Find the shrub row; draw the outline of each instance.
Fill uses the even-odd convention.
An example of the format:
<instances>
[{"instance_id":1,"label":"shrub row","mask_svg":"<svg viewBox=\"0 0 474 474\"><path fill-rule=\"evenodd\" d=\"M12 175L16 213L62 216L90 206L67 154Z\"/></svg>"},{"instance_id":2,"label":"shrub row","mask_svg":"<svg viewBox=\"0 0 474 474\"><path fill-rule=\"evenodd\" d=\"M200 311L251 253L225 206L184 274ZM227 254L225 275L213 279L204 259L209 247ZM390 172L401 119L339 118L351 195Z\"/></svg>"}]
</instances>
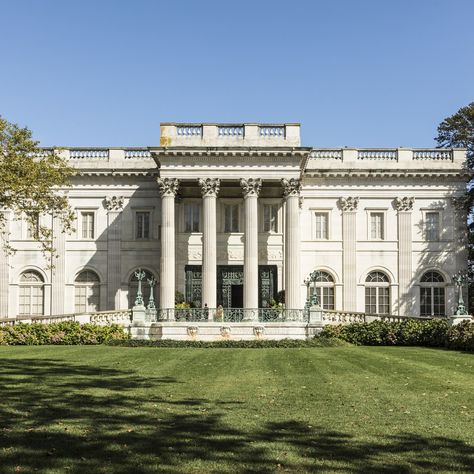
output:
<instances>
[{"instance_id":1,"label":"shrub row","mask_svg":"<svg viewBox=\"0 0 474 474\"><path fill-rule=\"evenodd\" d=\"M67 321L45 325L36 323L29 324L21 323L12 326L4 326L0 327L0 345L45 345L49 344L64 345L81 345L100 344L107 343L114 340L127 340L129 336L122 326L116 325L100 326L93 324L84 324L82 325L77 322Z\"/></svg>"},{"instance_id":2,"label":"shrub row","mask_svg":"<svg viewBox=\"0 0 474 474\"><path fill-rule=\"evenodd\" d=\"M347 343L335 338L318 337L313 339L305 340L286 339L280 340L234 340L208 341L151 340L112 340L107 344L115 346L140 347L186 348L293 348L316 347L329 347L345 345Z\"/></svg>"},{"instance_id":3,"label":"shrub row","mask_svg":"<svg viewBox=\"0 0 474 474\"><path fill-rule=\"evenodd\" d=\"M321 337L336 338L358 345L392 345L411 346L444 347L461 350L474 351L474 323L464 322L455 326L450 326L446 320L410 320L394 323L379 321L368 323L355 323L347 325L327 326L322 330Z\"/></svg>"}]
</instances>

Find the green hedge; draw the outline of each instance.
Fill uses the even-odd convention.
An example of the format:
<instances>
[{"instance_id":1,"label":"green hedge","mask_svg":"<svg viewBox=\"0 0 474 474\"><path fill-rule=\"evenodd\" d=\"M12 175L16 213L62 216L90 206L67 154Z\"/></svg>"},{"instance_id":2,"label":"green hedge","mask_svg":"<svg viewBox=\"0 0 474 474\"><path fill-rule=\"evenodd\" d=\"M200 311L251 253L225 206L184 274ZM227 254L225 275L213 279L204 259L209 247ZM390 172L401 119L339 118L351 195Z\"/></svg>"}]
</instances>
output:
<instances>
[{"instance_id":1,"label":"green hedge","mask_svg":"<svg viewBox=\"0 0 474 474\"><path fill-rule=\"evenodd\" d=\"M379 321L368 323L355 323L346 325L326 326L322 331L321 336L340 339L358 345L392 345L438 347L447 347L453 349L474 351L474 323L466 322L450 327L447 320L434 319L432 320L410 320L394 323Z\"/></svg>"},{"instance_id":2,"label":"green hedge","mask_svg":"<svg viewBox=\"0 0 474 474\"><path fill-rule=\"evenodd\" d=\"M345 342L335 338L318 337L307 340L285 339L281 340L228 340L217 341L167 340L112 340L107 344L115 346L140 347L186 348L292 348L315 347L330 347L347 345Z\"/></svg>"},{"instance_id":3,"label":"green hedge","mask_svg":"<svg viewBox=\"0 0 474 474\"><path fill-rule=\"evenodd\" d=\"M113 340L127 340L129 336L122 326L116 325L100 326L93 324L80 324L77 322L68 321L56 323L46 324L31 323L33 324L21 323L11 326L4 326L0 327L0 345L44 345L48 344L67 345L81 345L100 344L107 343Z\"/></svg>"}]
</instances>

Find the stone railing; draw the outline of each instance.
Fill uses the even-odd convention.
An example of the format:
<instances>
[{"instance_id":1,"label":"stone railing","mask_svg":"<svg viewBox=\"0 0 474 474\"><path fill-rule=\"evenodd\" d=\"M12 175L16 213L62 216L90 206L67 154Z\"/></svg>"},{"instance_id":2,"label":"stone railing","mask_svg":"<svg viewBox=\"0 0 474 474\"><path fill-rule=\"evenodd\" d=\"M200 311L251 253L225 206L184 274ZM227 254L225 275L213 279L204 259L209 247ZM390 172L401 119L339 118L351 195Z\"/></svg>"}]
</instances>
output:
<instances>
[{"instance_id":1,"label":"stone railing","mask_svg":"<svg viewBox=\"0 0 474 474\"><path fill-rule=\"evenodd\" d=\"M372 150L358 150L357 155L357 159L362 160L367 160L365 159L374 160L398 160L398 155L397 150L389 150L376 149Z\"/></svg>"},{"instance_id":2,"label":"stone railing","mask_svg":"<svg viewBox=\"0 0 474 474\"><path fill-rule=\"evenodd\" d=\"M453 161L453 154L451 150L414 150L413 153L413 160L442 160Z\"/></svg>"},{"instance_id":3,"label":"stone railing","mask_svg":"<svg viewBox=\"0 0 474 474\"><path fill-rule=\"evenodd\" d=\"M100 159L104 160L108 159L109 155L109 149L70 149L70 159Z\"/></svg>"},{"instance_id":4,"label":"stone railing","mask_svg":"<svg viewBox=\"0 0 474 474\"><path fill-rule=\"evenodd\" d=\"M151 152L145 149L129 149L124 151L125 159L136 159L147 158L151 158Z\"/></svg>"},{"instance_id":5,"label":"stone railing","mask_svg":"<svg viewBox=\"0 0 474 474\"><path fill-rule=\"evenodd\" d=\"M285 135L285 126L260 126L259 128L259 132L260 136L267 137L284 137Z\"/></svg>"},{"instance_id":6,"label":"stone railing","mask_svg":"<svg viewBox=\"0 0 474 474\"><path fill-rule=\"evenodd\" d=\"M132 316L132 309L128 309L124 310L107 311L92 313L90 315L90 322L94 324L102 325L113 324L121 324L126 325L130 324Z\"/></svg>"},{"instance_id":7,"label":"stone railing","mask_svg":"<svg viewBox=\"0 0 474 474\"><path fill-rule=\"evenodd\" d=\"M342 150L336 150L328 149L326 150L314 150L310 153L310 157L312 158L323 159L331 159L342 160L343 153Z\"/></svg>"},{"instance_id":8,"label":"stone railing","mask_svg":"<svg viewBox=\"0 0 474 474\"><path fill-rule=\"evenodd\" d=\"M218 136L225 136L240 137L244 138L244 126L242 125L231 125L227 126L218 126Z\"/></svg>"},{"instance_id":9,"label":"stone railing","mask_svg":"<svg viewBox=\"0 0 474 474\"><path fill-rule=\"evenodd\" d=\"M323 324L339 324L360 323L378 320L389 322L400 322L408 320L428 320L434 318L422 316L407 316L389 315L371 314L360 312L348 312L333 310L328 310L322 309L322 318Z\"/></svg>"},{"instance_id":10,"label":"stone railing","mask_svg":"<svg viewBox=\"0 0 474 474\"><path fill-rule=\"evenodd\" d=\"M180 125L176 127L176 132L178 136L187 137L194 137L201 136L202 134L202 126L198 125Z\"/></svg>"}]
</instances>

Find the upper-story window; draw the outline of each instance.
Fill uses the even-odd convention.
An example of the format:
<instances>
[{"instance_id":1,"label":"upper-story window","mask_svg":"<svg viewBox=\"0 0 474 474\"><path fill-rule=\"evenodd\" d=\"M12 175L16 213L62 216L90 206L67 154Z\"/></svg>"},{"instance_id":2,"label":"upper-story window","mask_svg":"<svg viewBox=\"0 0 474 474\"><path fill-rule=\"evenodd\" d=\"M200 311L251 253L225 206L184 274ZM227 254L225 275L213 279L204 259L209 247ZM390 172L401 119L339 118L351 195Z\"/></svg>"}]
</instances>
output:
<instances>
[{"instance_id":1,"label":"upper-story window","mask_svg":"<svg viewBox=\"0 0 474 474\"><path fill-rule=\"evenodd\" d=\"M200 222L200 204L196 202L184 203L184 228L185 232L189 233L194 232L199 232Z\"/></svg>"},{"instance_id":2,"label":"upper-story window","mask_svg":"<svg viewBox=\"0 0 474 474\"><path fill-rule=\"evenodd\" d=\"M315 239L322 240L328 240L328 212L315 212L314 216L315 234Z\"/></svg>"},{"instance_id":3,"label":"upper-story window","mask_svg":"<svg viewBox=\"0 0 474 474\"><path fill-rule=\"evenodd\" d=\"M137 211L135 215L135 235L136 239L150 239L150 211Z\"/></svg>"},{"instance_id":4,"label":"upper-story window","mask_svg":"<svg viewBox=\"0 0 474 474\"><path fill-rule=\"evenodd\" d=\"M82 211L81 214L81 235L82 239L90 240L94 239L95 225L95 213L91 211Z\"/></svg>"},{"instance_id":5,"label":"upper-story window","mask_svg":"<svg viewBox=\"0 0 474 474\"><path fill-rule=\"evenodd\" d=\"M263 209L263 232L271 232L275 233L278 232L278 214L279 204L264 204Z\"/></svg>"},{"instance_id":6,"label":"upper-story window","mask_svg":"<svg viewBox=\"0 0 474 474\"><path fill-rule=\"evenodd\" d=\"M228 233L233 232L239 232L239 204L226 204L224 207L224 232Z\"/></svg>"},{"instance_id":7,"label":"upper-story window","mask_svg":"<svg viewBox=\"0 0 474 474\"><path fill-rule=\"evenodd\" d=\"M370 212L370 236L371 240L384 240L384 212Z\"/></svg>"},{"instance_id":8,"label":"upper-story window","mask_svg":"<svg viewBox=\"0 0 474 474\"><path fill-rule=\"evenodd\" d=\"M440 212L436 211L434 212L430 211L425 213L425 239L428 241L438 241L440 238Z\"/></svg>"},{"instance_id":9,"label":"upper-story window","mask_svg":"<svg viewBox=\"0 0 474 474\"><path fill-rule=\"evenodd\" d=\"M30 240L34 240L38 239L39 235L39 215L35 215L31 221L29 220L27 221L26 234L26 239Z\"/></svg>"}]
</instances>

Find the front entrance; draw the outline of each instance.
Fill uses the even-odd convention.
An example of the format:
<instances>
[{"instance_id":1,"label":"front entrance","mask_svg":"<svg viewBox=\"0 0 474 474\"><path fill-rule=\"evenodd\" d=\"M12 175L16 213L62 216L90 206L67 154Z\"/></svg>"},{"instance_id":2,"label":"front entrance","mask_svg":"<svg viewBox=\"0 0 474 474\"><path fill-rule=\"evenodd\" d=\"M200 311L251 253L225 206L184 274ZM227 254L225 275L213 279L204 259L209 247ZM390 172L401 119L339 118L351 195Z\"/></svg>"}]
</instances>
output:
<instances>
[{"instance_id":1,"label":"front entrance","mask_svg":"<svg viewBox=\"0 0 474 474\"><path fill-rule=\"evenodd\" d=\"M217 305L221 305L225 308L243 308L243 266L239 265L217 265ZM275 299L277 294L277 266L259 265L259 307L264 308L270 306L271 300ZM202 286L202 266L187 265L185 268L185 298L187 302L192 303L194 307L201 307L202 303L202 298L201 294Z\"/></svg>"}]
</instances>

